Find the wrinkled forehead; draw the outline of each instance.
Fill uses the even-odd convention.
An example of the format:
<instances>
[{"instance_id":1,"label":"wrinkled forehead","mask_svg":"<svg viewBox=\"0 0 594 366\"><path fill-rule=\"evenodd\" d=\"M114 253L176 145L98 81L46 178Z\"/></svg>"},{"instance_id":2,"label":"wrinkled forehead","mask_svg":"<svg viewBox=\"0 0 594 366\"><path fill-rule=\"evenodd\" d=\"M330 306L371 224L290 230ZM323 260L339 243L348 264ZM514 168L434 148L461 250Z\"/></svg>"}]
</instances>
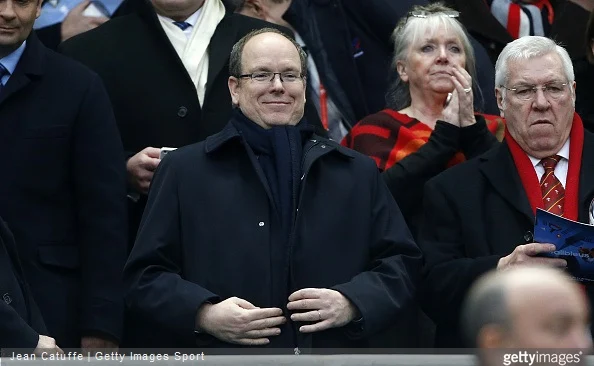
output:
<instances>
[{"instance_id":1,"label":"wrinkled forehead","mask_svg":"<svg viewBox=\"0 0 594 366\"><path fill-rule=\"evenodd\" d=\"M567 78L563 63L559 55L554 52L527 58L514 58L508 59L507 66L507 80L512 83L517 82L536 84L557 81L564 82Z\"/></svg>"}]
</instances>

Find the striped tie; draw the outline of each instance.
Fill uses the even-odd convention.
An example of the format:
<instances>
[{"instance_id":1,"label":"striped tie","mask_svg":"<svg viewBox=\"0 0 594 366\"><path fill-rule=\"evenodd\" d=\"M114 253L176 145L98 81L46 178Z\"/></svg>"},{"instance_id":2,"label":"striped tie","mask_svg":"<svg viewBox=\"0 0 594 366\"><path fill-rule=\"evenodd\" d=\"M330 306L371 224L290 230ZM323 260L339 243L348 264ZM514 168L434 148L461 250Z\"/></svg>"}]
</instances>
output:
<instances>
[{"instance_id":1,"label":"striped tie","mask_svg":"<svg viewBox=\"0 0 594 366\"><path fill-rule=\"evenodd\" d=\"M179 27L182 31L184 31L191 26L191 24L186 22L180 22L176 21L172 23Z\"/></svg>"},{"instance_id":2,"label":"striped tie","mask_svg":"<svg viewBox=\"0 0 594 366\"><path fill-rule=\"evenodd\" d=\"M557 177L555 176L554 171L555 167L562 157L557 155L545 158L540 161L545 170L540 182L544 206L545 210L557 215L563 215L564 209L564 201L565 191L563 186Z\"/></svg>"}]
</instances>

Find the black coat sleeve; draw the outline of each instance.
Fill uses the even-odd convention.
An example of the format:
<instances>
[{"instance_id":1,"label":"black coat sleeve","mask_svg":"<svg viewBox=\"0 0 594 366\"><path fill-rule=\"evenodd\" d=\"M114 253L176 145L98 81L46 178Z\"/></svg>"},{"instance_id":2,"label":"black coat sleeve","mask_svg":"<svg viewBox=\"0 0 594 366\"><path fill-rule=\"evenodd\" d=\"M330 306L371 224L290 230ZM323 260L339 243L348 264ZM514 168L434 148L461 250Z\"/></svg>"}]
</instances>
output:
<instances>
[{"instance_id":1,"label":"black coat sleeve","mask_svg":"<svg viewBox=\"0 0 594 366\"><path fill-rule=\"evenodd\" d=\"M352 301L361 313L363 321L363 328L360 333L360 337L367 337L385 328L389 324L396 321L400 311L410 305L414 300L420 273L421 253L415 242L397 205L390 197L390 193L379 175L373 162L369 160L371 172L375 178L372 187L372 210L370 218L371 222L369 249L372 259L367 271L363 272L356 276L349 282L338 285L333 288Z\"/></svg>"},{"instance_id":2,"label":"black coat sleeve","mask_svg":"<svg viewBox=\"0 0 594 366\"><path fill-rule=\"evenodd\" d=\"M421 202L423 195L423 186L430 179L444 170L448 162L459 149L459 144L460 128L443 121L438 121L435 128L427 142L419 150L403 159L390 168L383 172L383 177L391 193L405 217L409 217L412 213Z\"/></svg>"},{"instance_id":3,"label":"black coat sleeve","mask_svg":"<svg viewBox=\"0 0 594 366\"><path fill-rule=\"evenodd\" d=\"M198 285L182 278L183 264L183 249L181 240L179 202L183 198L178 196L176 177L175 155L173 151L160 163L152 180L147 204L137 237L124 271L124 280L127 290L126 300L128 307L140 317L150 319L160 327L178 335L181 342L190 343L194 341L195 322L198 309L204 303L218 301L218 296Z\"/></svg>"},{"instance_id":4,"label":"black coat sleeve","mask_svg":"<svg viewBox=\"0 0 594 366\"><path fill-rule=\"evenodd\" d=\"M438 324L447 324L457 328L459 321L459 312L467 292L474 280L489 270L495 269L501 256L497 255L475 258L468 258L466 253L460 226L464 224L452 208L456 205L446 196L438 180L431 180L426 184L424 196L424 217L421 227L419 243L424 254L423 281L421 295L421 302L428 315Z\"/></svg>"},{"instance_id":5,"label":"black coat sleeve","mask_svg":"<svg viewBox=\"0 0 594 366\"><path fill-rule=\"evenodd\" d=\"M126 173L122 143L108 96L99 77L95 75L89 83L89 87L82 101L75 129L72 166L74 177L78 216L78 226L82 280L81 316L80 323L82 335L92 335L103 334L118 340L122 335L124 305L123 300L122 274L127 252L127 224Z\"/></svg>"},{"instance_id":6,"label":"black coat sleeve","mask_svg":"<svg viewBox=\"0 0 594 366\"><path fill-rule=\"evenodd\" d=\"M499 144L499 142L495 136L488 130L484 117L480 115L475 115L476 123L470 126L464 127L460 129L460 148L464 154L467 160L469 160L482 154Z\"/></svg>"}]
</instances>

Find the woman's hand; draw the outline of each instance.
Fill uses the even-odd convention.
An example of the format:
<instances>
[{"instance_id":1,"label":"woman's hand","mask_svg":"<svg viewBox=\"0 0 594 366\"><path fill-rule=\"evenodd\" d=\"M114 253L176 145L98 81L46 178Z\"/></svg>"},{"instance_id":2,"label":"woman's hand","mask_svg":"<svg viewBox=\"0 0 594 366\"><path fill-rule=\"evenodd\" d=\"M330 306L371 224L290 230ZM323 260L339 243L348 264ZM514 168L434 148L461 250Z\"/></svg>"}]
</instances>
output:
<instances>
[{"instance_id":1,"label":"woman's hand","mask_svg":"<svg viewBox=\"0 0 594 366\"><path fill-rule=\"evenodd\" d=\"M454 89L452 92L452 97L449 103L444 108L442 112L442 119L445 121L460 127L464 127L469 126L475 123L473 100L472 83L472 78L464 68L454 64L453 69L452 81L454 85Z\"/></svg>"}]
</instances>

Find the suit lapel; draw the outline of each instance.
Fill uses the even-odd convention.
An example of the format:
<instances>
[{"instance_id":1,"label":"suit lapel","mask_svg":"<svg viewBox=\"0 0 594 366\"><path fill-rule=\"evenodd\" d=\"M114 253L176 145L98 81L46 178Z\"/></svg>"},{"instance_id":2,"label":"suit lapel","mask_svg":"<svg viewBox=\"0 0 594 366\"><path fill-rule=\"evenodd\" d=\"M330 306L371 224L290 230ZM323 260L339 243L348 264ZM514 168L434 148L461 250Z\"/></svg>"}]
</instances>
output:
<instances>
[{"instance_id":1,"label":"suit lapel","mask_svg":"<svg viewBox=\"0 0 594 366\"><path fill-rule=\"evenodd\" d=\"M157 15L152 5L149 0L141 0L140 7L139 5L137 11L140 17L146 24L152 34L151 36L157 40L161 47L159 51L163 56L167 58L169 62L175 65L175 67L171 69L176 69L183 73L187 82L187 86L191 88L196 96L196 105L199 105L198 98L196 91L196 88L193 83L191 77L188 73L183 62L167 36L161 25Z\"/></svg>"},{"instance_id":2,"label":"suit lapel","mask_svg":"<svg viewBox=\"0 0 594 366\"><path fill-rule=\"evenodd\" d=\"M45 59L45 48L37 38L33 31L29 37L28 37L26 46L14 72L0 94L0 107L9 98L23 89L35 78L43 74L43 67Z\"/></svg>"},{"instance_id":3,"label":"suit lapel","mask_svg":"<svg viewBox=\"0 0 594 366\"><path fill-rule=\"evenodd\" d=\"M232 17L239 15L226 15L218 25L211 39L208 50L209 54L209 65L207 81L205 92L205 100L206 100L212 88L213 83L219 73L228 63L229 55L232 48L236 41L237 29L237 22L231 21Z\"/></svg>"},{"instance_id":4,"label":"suit lapel","mask_svg":"<svg viewBox=\"0 0 594 366\"><path fill-rule=\"evenodd\" d=\"M590 204L594 196L594 171L589 165L592 160L591 157L594 156L594 135L584 130L584 142L582 156L582 163L580 169L579 194L578 219L580 222L589 223L589 218L588 213Z\"/></svg>"},{"instance_id":5,"label":"suit lapel","mask_svg":"<svg viewBox=\"0 0 594 366\"><path fill-rule=\"evenodd\" d=\"M492 150L480 158L482 163L478 166L487 180L492 186L494 191L498 193L508 204L521 213L532 223L535 219L527 196L524 191L523 186L507 144L503 143L497 148Z\"/></svg>"}]
</instances>

